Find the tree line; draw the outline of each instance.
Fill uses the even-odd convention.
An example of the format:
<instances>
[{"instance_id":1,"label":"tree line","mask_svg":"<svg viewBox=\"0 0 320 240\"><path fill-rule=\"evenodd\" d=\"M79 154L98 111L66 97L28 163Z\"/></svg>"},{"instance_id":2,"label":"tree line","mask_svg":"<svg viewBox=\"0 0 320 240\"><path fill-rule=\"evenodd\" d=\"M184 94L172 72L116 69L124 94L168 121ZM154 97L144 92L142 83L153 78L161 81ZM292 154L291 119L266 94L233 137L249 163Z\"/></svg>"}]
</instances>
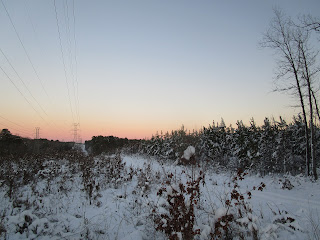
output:
<instances>
[{"instance_id":1,"label":"tree line","mask_svg":"<svg viewBox=\"0 0 320 240\"><path fill-rule=\"evenodd\" d=\"M22 157L27 155L40 154L54 154L67 152L73 148L74 144L73 142L64 142L56 141L45 139L35 139L23 138L19 136L14 135L7 129L3 129L0 133L0 157L13 156L18 157Z\"/></svg>"},{"instance_id":2,"label":"tree line","mask_svg":"<svg viewBox=\"0 0 320 240\"><path fill-rule=\"evenodd\" d=\"M185 149L192 144L196 149L196 156L197 160L207 163L212 166L219 166L228 169L248 169L263 175L271 173L289 173L293 174L306 173L305 156L306 156L305 127L302 115L293 118L292 123L287 123L281 116L278 121L265 118L263 126L258 126L252 117L248 126L241 121L237 121L237 127L233 128L232 126L226 127L223 120L218 124L214 123L198 131L188 131L183 128L171 132L157 134L148 140L141 140L139 145L131 146L131 152L137 152L159 157L163 159L179 161ZM315 137L314 141L316 157L319 157L320 141L320 128L314 127ZM312 129L308 128L309 135Z\"/></svg>"}]
</instances>

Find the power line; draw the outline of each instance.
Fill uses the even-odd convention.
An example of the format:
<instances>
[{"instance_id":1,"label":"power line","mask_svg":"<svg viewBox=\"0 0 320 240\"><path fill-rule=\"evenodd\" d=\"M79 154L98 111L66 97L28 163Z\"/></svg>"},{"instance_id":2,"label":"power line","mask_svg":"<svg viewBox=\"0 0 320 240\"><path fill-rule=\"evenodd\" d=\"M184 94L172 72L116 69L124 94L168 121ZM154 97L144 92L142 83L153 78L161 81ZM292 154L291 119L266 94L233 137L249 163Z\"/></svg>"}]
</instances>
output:
<instances>
[{"instance_id":1,"label":"power line","mask_svg":"<svg viewBox=\"0 0 320 240\"><path fill-rule=\"evenodd\" d=\"M39 76L38 72L37 72L33 63L23 43L18 32L8 11L4 3L3 4L3 0L0 0L5 10L8 17L15 32L18 38L20 43L23 48L26 55L32 67L35 74L40 82L41 85L43 90L49 99L50 99L48 94L47 91L46 91L42 81Z\"/></svg>"},{"instance_id":2,"label":"power line","mask_svg":"<svg viewBox=\"0 0 320 240\"><path fill-rule=\"evenodd\" d=\"M77 61L76 55L76 51L75 30L75 19L74 0L73 3L72 7L73 23L73 31L74 45L73 47L72 45L71 36L71 32L69 12L69 5L67 0L65 0L64 11L63 10L65 22L67 41L67 42L69 57L69 63L71 75L73 91L74 104L75 108L74 111L76 119L77 117L77 122L80 122L79 107L78 86L77 76L77 72L75 68L74 70L74 65L76 65ZM74 46L74 54L73 53L72 49ZM74 59L73 58L72 54L73 55L74 55Z\"/></svg>"},{"instance_id":3,"label":"power line","mask_svg":"<svg viewBox=\"0 0 320 240\"><path fill-rule=\"evenodd\" d=\"M1 125L6 127L4 128L8 128L7 129L12 131L12 130L16 132L17 134L21 135L28 136L28 137L33 135L32 132L21 130L11 127L9 128L5 123L4 125L1 121L0 124Z\"/></svg>"},{"instance_id":4,"label":"power line","mask_svg":"<svg viewBox=\"0 0 320 240\"><path fill-rule=\"evenodd\" d=\"M68 97L69 101L70 108L72 115L72 119L74 123L74 115L72 107L72 103L71 102L69 86L68 81L66 67L65 63L63 50L61 36L59 24L57 10L56 5L56 1L54 0L54 6L56 18L57 27L58 31L60 47L62 58L63 65L64 69L65 77L67 88Z\"/></svg>"},{"instance_id":5,"label":"power line","mask_svg":"<svg viewBox=\"0 0 320 240\"><path fill-rule=\"evenodd\" d=\"M6 121L12 124L17 126L18 127L23 129L20 131L29 132L27 133L31 132L30 129L27 129L19 124L16 123L2 116L0 116L0 118L1 118ZM6 125L5 126L9 124L3 124L2 122L2 125Z\"/></svg>"},{"instance_id":6,"label":"power line","mask_svg":"<svg viewBox=\"0 0 320 240\"><path fill-rule=\"evenodd\" d=\"M23 128L19 130L17 130L17 129L10 126L10 129L13 129L20 132L24 132L26 134L30 134L31 131L20 125L2 116L0 116L0 118L1 118L6 121L12 124L17 126L19 128ZM6 126L8 126L8 124L5 124L1 122L1 125Z\"/></svg>"},{"instance_id":7,"label":"power line","mask_svg":"<svg viewBox=\"0 0 320 240\"><path fill-rule=\"evenodd\" d=\"M69 1L65 0L65 8L63 12L64 12L65 22L66 30L67 42L69 57L69 63L71 75L73 91L74 102L75 110L75 118L76 116L78 123L79 121L79 110L77 104L77 100L75 82L75 77L76 77L73 66L72 47L71 35L70 26L69 7L68 2ZM76 55L76 53L73 54ZM74 31L75 33L75 28Z\"/></svg>"},{"instance_id":8,"label":"power line","mask_svg":"<svg viewBox=\"0 0 320 240\"><path fill-rule=\"evenodd\" d=\"M78 121L80 124L80 110L79 92L78 74L77 68L78 64L77 59L77 48L76 33L75 28L76 30L76 24L75 11L75 7L74 3L75 1L73 0L73 21L74 25L73 23L74 32L73 30L74 36L73 34L74 39L75 55L74 53L75 61L75 71L76 89L77 100L78 114Z\"/></svg>"},{"instance_id":9,"label":"power line","mask_svg":"<svg viewBox=\"0 0 320 240\"><path fill-rule=\"evenodd\" d=\"M42 107L40 104L33 95L27 86L18 73L14 67L11 63L7 56L5 55L1 48L0 49L0 50L2 54L5 58L11 67L18 77L19 79L27 90L31 96L38 105L44 114L49 118L48 114L46 112ZM12 80L9 76L4 70L0 65L0 67L1 69L10 81L19 92L33 109L34 109L46 124L49 125L49 124L34 107L31 103L18 87ZM54 127L60 131L60 130L51 120L51 122L54 126Z\"/></svg>"},{"instance_id":10,"label":"power line","mask_svg":"<svg viewBox=\"0 0 320 240\"><path fill-rule=\"evenodd\" d=\"M12 26L17 37L29 61L35 74L40 82L41 85L43 90L49 99L51 99L50 98L40 78L38 73L24 44L10 15L3 1L4 0L0 0L4 8ZM12 79L1 66L0 67L2 71L20 94L24 99L32 108L47 125L49 125L48 123L37 110L20 89L14 82ZM20 76L8 58L0 48L2 55L3 55L11 67L18 77L20 81L37 104L45 115L49 117L45 110L44 109L36 99L25 83ZM33 27L34 31L35 30L33 24L31 23ZM60 132L61 130L55 126ZM54 126L55 124L51 121Z\"/></svg>"},{"instance_id":11,"label":"power line","mask_svg":"<svg viewBox=\"0 0 320 240\"><path fill-rule=\"evenodd\" d=\"M5 118L2 116L0 116L0 118L1 118L19 127L23 127L22 128L24 127L10 120Z\"/></svg>"},{"instance_id":12,"label":"power line","mask_svg":"<svg viewBox=\"0 0 320 240\"><path fill-rule=\"evenodd\" d=\"M70 108L72 113L74 130L73 128L73 137L75 142L79 141L78 140L78 135L77 131L80 130L80 126L79 101L77 71L76 43L75 24L75 17L74 0L72 7L73 7L72 11L73 21L73 37L74 47L71 40L71 33L68 1L65 1L65 4L63 4L63 11L65 24L66 36L67 40L66 41L66 51L68 52L64 52L62 42L61 25L59 24L59 20L57 8L56 1L54 0L54 5L57 25L59 38L60 48L64 70L68 94ZM70 71L70 81L68 81L67 66L66 61L70 62L69 63ZM69 82L71 84L71 88L73 89L72 93L72 97L74 101L74 106L71 100L71 95L69 86ZM73 46L74 48L74 61L73 58ZM66 57L65 53L69 53ZM73 106L75 107L73 110Z\"/></svg>"},{"instance_id":13,"label":"power line","mask_svg":"<svg viewBox=\"0 0 320 240\"><path fill-rule=\"evenodd\" d=\"M14 86L24 99L32 108L39 116L44 122L48 124L47 122L41 115L34 107L30 102L20 90L17 86L12 80L2 67L0 65L0 68L2 71L6 76L9 80Z\"/></svg>"},{"instance_id":14,"label":"power line","mask_svg":"<svg viewBox=\"0 0 320 240\"><path fill-rule=\"evenodd\" d=\"M36 99L27 86L18 73L14 67L11 63L7 56L4 53L0 47L0 50L3 56L4 56L6 60L9 64L18 77L20 81L27 90L29 94L30 94L33 99L37 104L46 116L48 116L48 114L46 112Z\"/></svg>"},{"instance_id":15,"label":"power line","mask_svg":"<svg viewBox=\"0 0 320 240\"><path fill-rule=\"evenodd\" d=\"M29 6L27 1L24 1L25 5L25 8L30 22L32 27L33 31L34 34L36 39L38 39L38 33L37 35L36 30L31 17L30 15Z\"/></svg>"}]
</instances>

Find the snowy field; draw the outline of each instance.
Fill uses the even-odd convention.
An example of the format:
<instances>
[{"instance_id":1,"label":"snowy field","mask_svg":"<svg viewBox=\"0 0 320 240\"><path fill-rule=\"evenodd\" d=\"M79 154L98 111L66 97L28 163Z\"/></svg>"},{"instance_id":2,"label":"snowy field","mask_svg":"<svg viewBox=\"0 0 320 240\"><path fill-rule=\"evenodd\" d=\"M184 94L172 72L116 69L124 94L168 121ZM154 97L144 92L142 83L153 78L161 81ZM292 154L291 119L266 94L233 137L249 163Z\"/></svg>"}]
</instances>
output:
<instances>
[{"instance_id":1,"label":"snowy field","mask_svg":"<svg viewBox=\"0 0 320 240\"><path fill-rule=\"evenodd\" d=\"M168 218L172 217L168 195L179 196L179 184L187 186L190 179L194 180L201 175L199 167L188 167L170 162L162 162L152 158L138 155L127 155L123 154L119 160L114 157L94 158L90 169L80 163L67 160L46 159L42 161L43 168L33 175L32 180L13 189L9 198L10 187L5 182L1 182L0 195L0 221L1 239L124 239L128 240L153 239L168 239L169 235L163 230L168 228ZM235 239L320 239L320 182L314 182L302 176L272 176L241 175L237 180L233 181L235 173L221 172L206 167L203 179L199 182L200 194L194 202L194 219L193 227L195 239L218 239L218 232L214 230L219 226L222 232L225 226L229 228L229 236ZM186 195L184 205L190 208L190 198ZM230 193L235 189L239 197L237 201ZM183 238L182 233L176 232L174 236ZM163 189L164 193L159 195L159 189ZM224 219L228 214L233 217ZM117 163L110 163L115 159Z\"/></svg>"}]
</instances>

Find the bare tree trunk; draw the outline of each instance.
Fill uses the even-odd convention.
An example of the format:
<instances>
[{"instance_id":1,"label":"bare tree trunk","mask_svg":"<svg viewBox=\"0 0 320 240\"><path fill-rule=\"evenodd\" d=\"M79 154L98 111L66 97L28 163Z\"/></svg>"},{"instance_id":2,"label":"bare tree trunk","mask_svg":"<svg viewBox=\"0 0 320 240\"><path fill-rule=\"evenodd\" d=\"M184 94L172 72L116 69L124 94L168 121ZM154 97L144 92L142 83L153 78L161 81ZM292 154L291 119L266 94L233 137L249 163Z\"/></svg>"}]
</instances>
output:
<instances>
[{"instance_id":1,"label":"bare tree trunk","mask_svg":"<svg viewBox=\"0 0 320 240\"><path fill-rule=\"evenodd\" d=\"M311 138L311 151L312 169L313 175L315 180L319 179L318 178L317 173L316 163L315 148L315 142L313 118L313 111L311 89L310 79L307 80L308 87L308 91L310 114L310 120Z\"/></svg>"},{"instance_id":2,"label":"bare tree trunk","mask_svg":"<svg viewBox=\"0 0 320 240\"><path fill-rule=\"evenodd\" d=\"M301 55L301 59L304 70L302 74L307 83L308 93L309 105L310 115L310 119L311 139L311 155L313 175L315 180L317 180L317 173L316 164L315 147L314 143L315 139L314 133L313 114L313 105L312 96L311 79L309 67L309 64L307 60L307 50L304 45L306 41L307 40L302 41L304 40L299 39L299 50Z\"/></svg>"},{"instance_id":3,"label":"bare tree trunk","mask_svg":"<svg viewBox=\"0 0 320 240\"><path fill-rule=\"evenodd\" d=\"M301 106L302 110L303 117L305 125L305 131L306 151L306 175L309 176L310 174L310 155L311 157L309 145L309 139L308 124L307 119L304 102L303 98L302 89L300 85L300 80L298 72L298 69L300 64L298 63L296 64L292 55L292 50L287 42L285 42L286 47L288 52L288 61L290 62L295 78L296 82L296 86L299 96ZM283 36L285 39L285 34L283 31Z\"/></svg>"},{"instance_id":4,"label":"bare tree trunk","mask_svg":"<svg viewBox=\"0 0 320 240\"><path fill-rule=\"evenodd\" d=\"M311 91L314 101L316 109L316 112L318 117L319 123L320 121L320 115L318 106L316 98L313 90L311 88Z\"/></svg>"},{"instance_id":5,"label":"bare tree trunk","mask_svg":"<svg viewBox=\"0 0 320 240\"><path fill-rule=\"evenodd\" d=\"M295 68L296 67L293 67L296 81L298 93L299 93L300 102L302 110L303 117L305 125L305 132L306 150L306 175L309 176L310 174L310 156L309 139L308 126L307 121L305 107L302 93L299 80L298 74Z\"/></svg>"}]
</instances>

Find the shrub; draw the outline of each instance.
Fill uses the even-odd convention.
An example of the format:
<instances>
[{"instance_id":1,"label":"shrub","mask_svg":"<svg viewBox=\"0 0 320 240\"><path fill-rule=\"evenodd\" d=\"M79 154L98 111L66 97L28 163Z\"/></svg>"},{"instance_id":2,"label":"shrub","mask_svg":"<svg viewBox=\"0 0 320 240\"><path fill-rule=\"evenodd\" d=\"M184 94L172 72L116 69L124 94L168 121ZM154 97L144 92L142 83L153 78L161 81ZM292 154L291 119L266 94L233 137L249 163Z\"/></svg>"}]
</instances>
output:
<instances>
[{"instance_id":1,"label":"shrub","mask_svg":"<svg viewBox=\"0 0 320 240\"><path fill-rule=\"evenodd\" d=\"M216 210L215 217L214 230L211 234L212 239L233 239L237 235L241 239L247 239L250 237L255 240L257 240L259 232L258 231L257 221L258 219L254 214L250 204L247 200L252 198L250 197L252 196L251 191L244 193L240 191L238 182L243 180L247 173L240 169L239 169L236 176L232 180L230 184L232 187L230 192L225 200L224 204L223 202L224 207ZM257 190L262 191L266 185L262 182L259 186L251 188L253 190Z\"/></svg>"},{"instance_id":2,"label":"shrub","mask_svg":"<svg viewBox=\"0 0 320 240\"><path fill-rule=\"evenodd\" d=\"M101 155L97 158L97 168L98 170L97 174L103 176L102 180L105 184L110 185L115 188L119 187L123 181L126 181L128 176L126 174L125 168L125 164L122 160L122 159L119 152L115 156L111 156Z\"/></svg>"},{"instance_id":3,"label":"shrub","mask_svg":"<svg viewBox=\"0 0 320 240\"><path fill-rule=\"evenodd\" d=\"M194 229L195 217L194 211L196 206L199 202L200 196L200 182L204 180L204 174L200 171L199 175L196 179L192 176L187 176L188 180L185 185L181 182L176 182L172 173L168 175L167 181L164 184L158 191L157 195L161 197L164 201L162 205L154 207L153 212L154 217L154 221L156 225L156 230L161 231L165 233L169 239L173 240L180 239L184 239L188 240L193 238L200 233L200 229ZM159 207L164 207L166 211L159 211Z\"/></svg>"}]
</instances>

